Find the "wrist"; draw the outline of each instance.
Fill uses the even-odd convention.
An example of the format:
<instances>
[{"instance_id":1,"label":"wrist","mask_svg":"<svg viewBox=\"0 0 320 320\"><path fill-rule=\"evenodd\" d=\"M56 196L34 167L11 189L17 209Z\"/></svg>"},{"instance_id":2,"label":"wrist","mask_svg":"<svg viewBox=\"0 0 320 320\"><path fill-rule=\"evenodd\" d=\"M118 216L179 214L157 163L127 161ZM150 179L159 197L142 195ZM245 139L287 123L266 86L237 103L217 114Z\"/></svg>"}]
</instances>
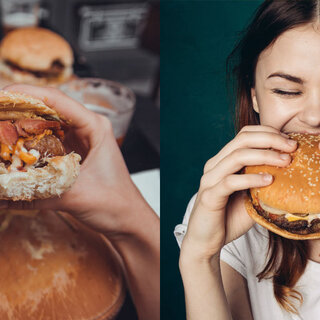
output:
<instances>
[{"instance_id":1,"label":"wrist","mask_svg":"<svg viewBox=\"0 0 320 320\"><path fill-rule=\"evenodd\" d=\"M214 254L205 252L201 252L198 250L190 250L190 248L186 248L182 246L179 259L179 266L181 271L191 269L198 269L205 268L208 266L212 267L219 266L220 256L220 250Z\"/></svg>"},{"instance_id":2,"label":"wrist","mask_svg":"<svg viewBox=\"0 0 320 320\"><path fill-rule=\"evenodd\" d=\"M132 224L130 227L126 226L125 231L108 233L103 233L110 241L122 258L126 264L129 261L141 261L141 265L145 264L148 261L157 261L160 265L160 224L159 219L151 209L141 212L141 216L136 218L136 223ZM152 263L155 268L157 266Z\"/></svg>"},{"instance_id":3,"label":"wrist","mask_svg":"<svg viewBox=\"0 0 320 320\"><path fill-rule=\"evenodd\" d=\"M203 259L197 260L186 257L181 256L179 260L179 266L180 272L184 281L187 279L194 279L191 281L197 281L203 278L207 278L207 275L210 274L214 275L217 277L221 277L220 262L220 255L216 255L209 259Z\"/></svg>"},{"instance_id":4,"label":"wrist","mask_svg":"<svg viewBox=\"0 0 320 320\"><path fill-rule=\"evenodd\" d=\"M180 258L189 262L193 261L194 262L200 264L210 264L211 260L217 258L215 257L220 257L220 253L222 248L222 244L213 244L201 241L195 241L192 237L188 237L188 233L187 233L181 245Z\"/></svg>"},{"instance_id":5,"label":"wrist","mask_svg":"<svg viewBox=\"0 0 320 320\"><path fill-rule=\"evenodd\" d=\"M138 197L136 195L132 201L128 201L126 205L117 212L115 219L116 221L111 229L105 229L102 233L109 238L112 242L120 244L123 243L142 243L148 241L150 237L160 236L159 227L159 218L141 195L141 193Z\"/></svg>"},{"instance_id":6,"label":"wrist","mask_svg":"<svg viewBox=\"0 0 320 320\"><path fill-rule=\"evenodd\" d=\"M85 194L81 197L77 197L77 204L72 206L72 210L66 208L65 211L72 212L74 216L86 224L93 229L107 236L110 240L115 239L128 238L138 234L145 223L148 224L149 220L152 219L155 214L151 208L142 196L138 189L132 184L119 187L115 187L108 192L109 186L99 187L93 194L87 195ZM87 200L89 196L90 201Z\"/></svg>"}]
</instances>

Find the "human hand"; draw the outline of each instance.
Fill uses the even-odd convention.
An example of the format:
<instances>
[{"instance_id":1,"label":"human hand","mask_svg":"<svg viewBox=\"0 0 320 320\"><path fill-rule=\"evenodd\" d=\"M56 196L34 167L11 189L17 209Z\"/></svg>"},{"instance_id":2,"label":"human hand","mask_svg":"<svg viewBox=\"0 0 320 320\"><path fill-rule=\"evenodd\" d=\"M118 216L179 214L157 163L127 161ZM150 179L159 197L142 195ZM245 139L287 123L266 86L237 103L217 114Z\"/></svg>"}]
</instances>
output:
<instances>
[{"instance_id":1,"label":"human hand","mask_svg":"<svg viewBox=\"0 0 320 320\"><path fill-rule=\"evenodd\" d=\"M42 100L71 122L70 128L66 134L64 144L68 153L74 151L82 156L80 174L73 187L59 198L30 201L0 201L0 208L17 209L46 209L66 211L95 230L103 232L111 237L125 233L130 233L133 225L137 223L132 207L138 212L140 207L147 207L146 203L132 181L119 148L114 137L111 124L107 118L92 112L57 89L52 88L36 87L28 85L11 85L4 88L4 90L26 93Z\"/></svg>"},{"instance_id":2,"label":"human hand","mask_svg":"<svg viewBox=\"0 0 320 320\"><path fill-rule=\"evenodd\" d=\"M247 214L244 204L246 195L244 190L255 187L262 187L272 183L272 176L259 174L241 174L241 170L244 166L255 165L270 165L284 167L290 163L290 153L296 149L296 143L290 144L286 135L271 127L259 126L245 126L234 139L230 142L215 156L206 163L194 207L189 222L188 229L181 248L181 258L198 259L208 261L214 256L219 254L221 249L224 245L237 238L249 230L255 222Z\"/></svg>"}]
</instances>

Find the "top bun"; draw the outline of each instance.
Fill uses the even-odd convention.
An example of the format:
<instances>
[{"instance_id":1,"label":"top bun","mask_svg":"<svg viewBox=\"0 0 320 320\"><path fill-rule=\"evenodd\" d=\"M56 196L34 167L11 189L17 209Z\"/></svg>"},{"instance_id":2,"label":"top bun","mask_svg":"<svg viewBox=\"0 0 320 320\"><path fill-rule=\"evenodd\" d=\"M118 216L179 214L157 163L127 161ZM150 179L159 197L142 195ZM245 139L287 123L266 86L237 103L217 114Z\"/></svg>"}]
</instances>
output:
<instances>
[{"instance_id":1,"label":"top bun","mask_svg":"<svg viewBox=\"0 0 320 320\"><path fill-rule=\"evenodd\" d=\"M290 133L290 138L297 141L298 145L296 151L291 153L292 161L286 168L265 165L259 166L247 166L244 173L270 173L274 178L273 184L260 188L252 188L251 191L252 196L262 201L265 205L291 213L310 214L320 213L320 151L318 146L320 141L320 136L316 135L295 133Z\"/></svg>"},{"instance_id":2,"label":"top bun","mask_svg":"<svg viewBox=\"0 0 320 320\"><path fill-rule=\"evenodd\" d=\"M61 120L62 118L56 111L48 106L41 100L28 95L23 93L5 91L0 89L0 120L15 120L21 118L35 118L44 115L48 115L53 118L57 120Z\"/></svg>"},{"instance_id":3,"label":"top bun","mask_svg":"<svg viewBox=\"0 0 320 320\"><path fill-rule=\"evenodd\" d=\"M67 41L57 34L49 30L41 28L31 27L33 28L20 28L10 32L6 36L2 41L0 47L0 58L3 60L7 60L17 65L22 68L37 71L44 71L49 69L55 61L61 62L66 68L71 66L73 63L73 55L72 50Z\"/></svg>"}]
</instances>

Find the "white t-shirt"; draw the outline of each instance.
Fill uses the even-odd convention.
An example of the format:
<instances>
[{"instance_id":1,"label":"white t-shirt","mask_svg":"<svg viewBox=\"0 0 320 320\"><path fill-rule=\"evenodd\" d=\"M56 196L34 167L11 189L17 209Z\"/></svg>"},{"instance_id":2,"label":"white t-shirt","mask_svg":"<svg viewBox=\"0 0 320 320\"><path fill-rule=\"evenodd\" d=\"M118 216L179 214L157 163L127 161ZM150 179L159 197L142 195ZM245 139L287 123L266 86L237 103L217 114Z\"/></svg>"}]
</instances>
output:
<instances>
[{"instance_id":1,"label":"white t-shirt","mask_svg":"<svg viewBox=\"0 0 320 320\"><path fill-rule=\"evenodd\" d=\"M273 293L273 285L271 279L258 282L256 275L262 271L267 259L268 239L268 231L257 224L245 234L236 240L224 246L221 252L221 259L241 274L247 281L252 311L255 320L316 320L320 320L320 264L313 261L309 260L306 269L304 273L298 281L295 288L303 295L304 302L299 309L299 315L297 315L284 311L277 302ZM195 200L195 195L190 201L185 214L182 224L177 225L174 231L174 234L180 247L188 226L189 219Z\"/></svg>"}]
</instances>

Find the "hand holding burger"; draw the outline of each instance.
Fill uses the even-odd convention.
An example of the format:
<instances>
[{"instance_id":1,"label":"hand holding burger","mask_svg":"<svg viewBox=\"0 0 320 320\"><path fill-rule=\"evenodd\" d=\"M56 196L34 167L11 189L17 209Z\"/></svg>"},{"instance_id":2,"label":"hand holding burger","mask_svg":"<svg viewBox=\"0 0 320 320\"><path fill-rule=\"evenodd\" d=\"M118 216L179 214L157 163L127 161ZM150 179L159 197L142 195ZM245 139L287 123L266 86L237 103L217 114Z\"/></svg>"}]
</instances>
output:
<instances>
[{"instance_id":1,"label":"hand holding burger","mask_svg":"<svg viewBox=\"0 0 320 320\"><path fill-rule=\"evenodd\" d=\"M132 181L113 135L111 124L107 118L90 111L58 90L51 88L43 88L26 85L13 85L5 88L5 91L13 92L13 96L26 94L44 102L43 110L38 106L38 113L46 113L42 116L50 117L50 121L45 122L46 130L54 132L61 130L60 122L54 118L60 115L69 122L68 129L64 136L63 144L58 142L55 135L47 135L41 132L43 136L39 142L37 136L29 140L26 136L23 149L28 156L34 154L35 158L40 158L40 168L43 162L41 156L45 153L56 152L58 157L65 154L65 164L72 171L70 176L75 176L79 166L75 163L80 161L79 154L83 160L79 175L70 191L65 192L70 186L65 187L61 196L52 199L36 200L40 198L48 198L45 193L43 197L39 192L33 197L22 196L24 191L27 196L27 191L21 190L21 197L7 197L7 199L24 200L36 199L32 201L4 201L0 202L0 208L21 209L49 209L66 211L73 214L79 219L95 229L101 229L105 232L109 230L113 232L126 232L130 225L130 216L123 216L121 212L127 212L132 205L136 203L141 196ZM15 126L20 133L29 132L31 119L19 119L11 123L3 122L7 126ZM21 164L11 163L7 169L12 171L12 179L25 173L15 168ZM27 179L21 179L12 188L17 192L17 186L24 182L24 180L30 181L29 175ZM3 131L5 137L11 139L10 135L2 129L0 124L0 138ZM42 145L46 143L47 148L52 150L42 150ZM45 158L43 159L51 164L53 158ZM109 212L109 217L103 216L102 211ZM53 169L44 165L43 170L47 168L50 173ZM58 190L54 195L60 195L62 190ZM52 175L56 175L62 171L55 171ZM20 138L13 141L18 145ZM18 104L16 103L15 111L18 112ZM4 164L0 163L0 171ZM28 169L29 165L27 163L24 167ZM16 163L15 156L11 157ZM0 186L2 176L0 174ZM67 173L63 171L62 176ZM35 179L40 179L38 175ZM52 187L47 189L52 191ZM27 112L26 108L22 111ZM33 122L41 121L38 119Z\"/></svg>"},{"instance_id":2,"label":"hand holding burger","mask_svg":"<svg viewBox=\"0 0 320 320\"><path fill-rule=\"evenodd\" d=\"M14 201L6 200L0 201L0 209L43 209L60 210L70 213L77 219L93 229L106 235L122 258L127 278L128 286L140 319L158 319L160 312L160 260L160 235L159 220L135 186L131 179L120 150L114 137L110 122L107 118L90 111L55 88L43 88L26 85L12 85L3 89L7 91L23 93L34 97L44 102L47 107L69 121L69 128L64 137L63 145L66 154L80 154L82 161L79 176L70 190L66 191L59 197L29 201ZM47 130L60 130L54 126ZM26 129L21 123L22 129Z\"/></svg>"},{"instance_id":3,"label":"hand holding burger","mask_svg":"<svg viewBox=\"0 0 320 320\"><path fill-rule=\"evenodd\" d=\"M188 229L181 248L181 258L188 261L182 265L190 265L191 261L206 262L210 263L213 256L218 257L221 249L224 245L236 239L245 233L253 226L254 222L247 213L244 203L247 197L246 190L255 187L262 187L272 184L272 174L243 174L242 170L245 166L266 164L272 166L285 167L290 164L290 153L296 149L296 144L274 127L258 125L243 127L236 137L227 144L213 157L207 161L188 225Z\"/></svg>"}]
</instances>

